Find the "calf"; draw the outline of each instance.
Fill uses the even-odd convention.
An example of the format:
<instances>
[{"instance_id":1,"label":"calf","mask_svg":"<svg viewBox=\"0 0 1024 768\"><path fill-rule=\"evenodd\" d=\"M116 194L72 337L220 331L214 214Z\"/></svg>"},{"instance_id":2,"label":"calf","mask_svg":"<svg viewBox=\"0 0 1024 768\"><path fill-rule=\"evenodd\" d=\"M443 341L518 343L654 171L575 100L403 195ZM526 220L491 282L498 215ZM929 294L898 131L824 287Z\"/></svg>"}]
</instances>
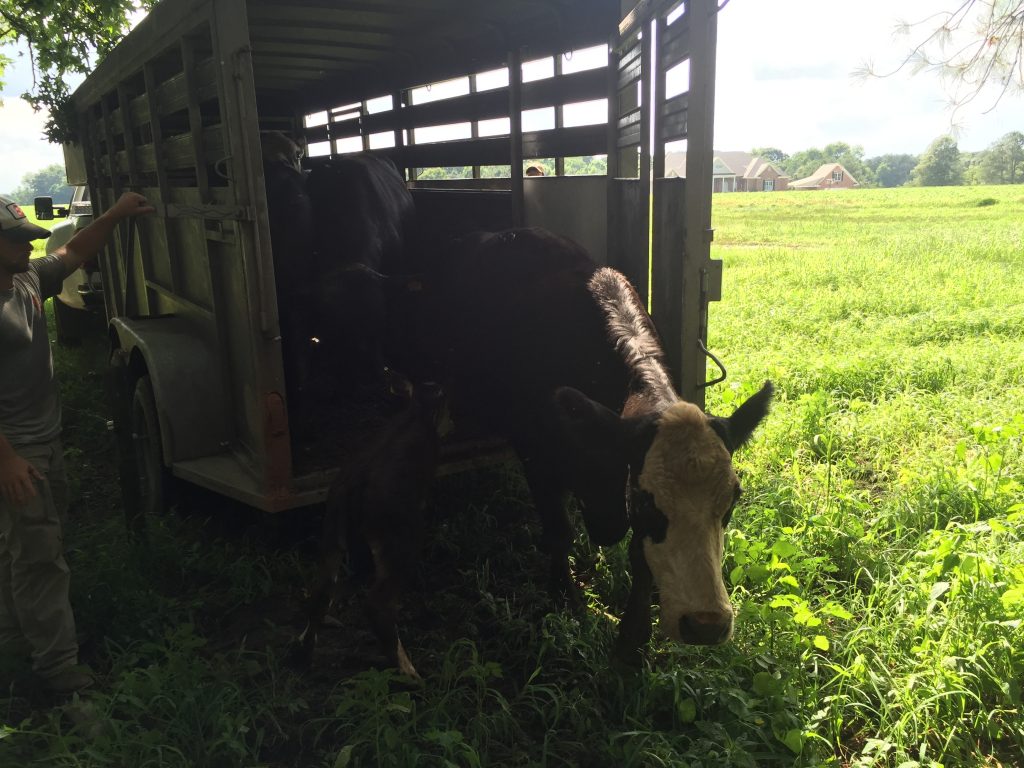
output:
<instances>
[{"instance_id":1,"label":"calf","mask_svg":"<svg viewBox=\"0 0 1024 768\"><path fill-rule=\"evenodd\" d=\"M575 493L590 539L600 545L616 544L633 528L629 551L633 583L615 651L621 660L635 664L651 634L651 594L656 585L661 609L659 627L666 636L685 643L718 644L732 635L733 614L722 576L724 531L741 490L730 457L750 436L767 412L773 388L769 382L727 419L707 415L675 393L652 320L625 277L612 269L597 267L578 244L541 230L524 229L466 238L445 256L432 280L437 292L437 350L456 423L468 419L506 436L517 452L543 525L543 540L550 555L551 589L572 599L576 591L566 559L574 536L563 501L566 490Z\"/></svg>"},{"instance_id":2,"label":"calf","mask_svg":"<svg viewBox=\"0 0 1024 768\"><path fill-rule=\"evenodd\" d=\"M422 507L438 461L437 415L440 397L438 388L426 383L415 388L403 381L405 406L371 435L343 465L329 492L321 543L322 548L318 576L311 595L307 626L300 638L303 662L311 663L319 629L329 609L345 550L357 575L373 578L364 603L372 627L390 663L411 677L419 677L398 636L397 615L400 590L418 554L424 528Z\"/></svg>"}]
</instances>

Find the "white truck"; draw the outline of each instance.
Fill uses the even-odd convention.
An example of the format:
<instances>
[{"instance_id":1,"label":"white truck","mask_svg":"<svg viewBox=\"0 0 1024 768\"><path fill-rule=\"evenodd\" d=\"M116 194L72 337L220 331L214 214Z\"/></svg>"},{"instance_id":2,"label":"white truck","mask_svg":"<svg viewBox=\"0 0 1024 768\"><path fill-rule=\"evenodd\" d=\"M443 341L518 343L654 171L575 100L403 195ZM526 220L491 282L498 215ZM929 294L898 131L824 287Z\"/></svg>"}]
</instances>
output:
<instances>
[{"instance_id":1,"label":"white truck","mask_svg":"<svg viewBox=\"0 0 1024 768\"><path fill-rule=\"evenodd\" d=\"M63 345L76 345L87 332L102 332L106 321L104 307L102 280L98 262L94 260L67 277L61 292L52 300L57 342ZM50 253L68 242L75 233L93 220L92 209L88 185L77 185L74 190L68 207L54 207L51 197L38 197L34 200L36 217L43 221L63 219L51 227L51 236L46 240L45 251Z\"/></svg>"}]
</instances>

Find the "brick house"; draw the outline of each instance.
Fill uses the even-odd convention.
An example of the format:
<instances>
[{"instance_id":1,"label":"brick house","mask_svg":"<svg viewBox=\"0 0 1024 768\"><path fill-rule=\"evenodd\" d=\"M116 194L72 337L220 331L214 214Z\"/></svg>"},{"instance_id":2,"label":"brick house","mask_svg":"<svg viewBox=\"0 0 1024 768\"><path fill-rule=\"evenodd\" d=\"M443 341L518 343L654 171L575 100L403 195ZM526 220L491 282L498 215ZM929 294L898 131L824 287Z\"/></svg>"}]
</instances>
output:
<instances>
[{"instance_id":1,"label":"brick house","mask_svg":"<svg viewBox=\"0 0 1024 768\"><path fill-rule=\"evenodd\" d=\"M790 178L772 163L746 152L715 151L713 171L713 192L744 192L781 191L788 188ZM685 177L686 153L667 153L665 161L666 177Z\"/></svg>"},{"instance_id":2,"label":"brick house","mask_svg":"<svg viewBox=\"0 0 1024 768\"><path fill-rule=\"evenodd\" d=\"M839 189L847 189L859 186L859 182L839 163L827 163L820 166L815 173L808 177L790 182L788 188L803 190Z\"/></svg>"}]
</instances>

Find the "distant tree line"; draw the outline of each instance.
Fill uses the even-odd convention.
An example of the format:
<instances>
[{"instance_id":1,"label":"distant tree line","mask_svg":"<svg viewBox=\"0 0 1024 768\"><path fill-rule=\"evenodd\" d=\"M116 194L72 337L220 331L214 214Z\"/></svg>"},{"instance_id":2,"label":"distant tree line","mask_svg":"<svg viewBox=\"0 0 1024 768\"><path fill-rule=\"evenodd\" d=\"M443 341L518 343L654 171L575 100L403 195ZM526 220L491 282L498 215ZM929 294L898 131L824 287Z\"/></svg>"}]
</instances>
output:
<instances>
[{"instance_id":1,"label":"distant tree line","mask_svg":"<svg viewBox=\"0 0 1024 768\"><path fill-rule=\"evenodd\" d=\"M70 201L74 189L67 185L64 166L59 164L53 164L38 171L27 174L23 177L20 186L4 195L12 198L21 205L30 205L36 197L47 196L52 197L55 203L62 204Z\"/></svg>"},{"instance_id":2,"label":"distant tree line","mask_svg":"<svg viewBox=\"0 0 1024 768\"><path fill-rule=\"evenodd\" d=\"M607 161L605 156L581 156L564 158L564 175L574 176L579 175L605 175L607 171ZM472 179L472 166L458 166L456 167L436 167L423 169L418 172L417 178L426 180L447 179ZM554 159L532 159L524 161L524 174L529 166L535 166L542 170L544 176L555 175L556 164ZM508 178L510 174L510 165L497 165L495 166L482 166L480 172L481 178Z\"/></svg>"},{"instance_id":3,"label":"distant tree line","mask_svg":"<svg viewBox=\"0 0 1024 768\"><path fill-rule=\"evenodd\" d=\"M751 153L772 162L794 180L812 175L824 163L840 163L863 187L942 186L973 184L1024 184L1024 132L1011 131L982 151L973 153L961 152L954 138L946 135L935 139L922 155L887 154L865 159L863 147L837 142L829 144L822 149L814 148L788 155L776 147L752 148Z\"/></svg>"}]
</instances>

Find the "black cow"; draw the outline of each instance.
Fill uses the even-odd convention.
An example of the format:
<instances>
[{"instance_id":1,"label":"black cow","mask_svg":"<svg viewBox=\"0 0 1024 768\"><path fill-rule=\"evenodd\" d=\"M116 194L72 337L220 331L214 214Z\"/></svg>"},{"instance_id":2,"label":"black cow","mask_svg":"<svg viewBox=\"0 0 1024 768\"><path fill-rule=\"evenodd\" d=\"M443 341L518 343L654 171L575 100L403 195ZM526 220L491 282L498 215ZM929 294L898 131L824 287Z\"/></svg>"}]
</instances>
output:
<instances>
[{"instance_id":1,"label":"black cow","mask_svg":"<svg viewBox=\"0 0 1024 768\"><path fill-rule=\"evenodd\" d=\"M633 582L616 649L621 661L636 662L651 633L651 591L658 587L661 631L671 638L687 643L718 644L730 638L734 614L722 578L724 531L741 488L731 465L731 453L744 444L766 414L773 389L769 382L727 419L710 416L675 393L653 322L625 277L612 269L598 267L578 244L541 230L524 229L466 238L449 253L432 281L437 293L439 357L456 424L468 419L507 436L520 458L542 522L553 590L570 597L577 591L566 561L574 535L563 501L566 490L575 493L591 540L602 546L617 543L633 528L629 551Z\"/></svg>"},{"instance_id":2,"label":"black cow","mask_svg":"<svg viewBox=\"0 0 1024 768\"><path fill-rule=\"evenodd\" d=\"M344 156L313 168L307 181L316 225L314 245L320 355L330 387L349 384L354 389L379 389L384 383L383 373L387 364L394 365L399 346L395 340L403 335L402 278L412 272L410 244L415 242L415 207L404 180L390 160L366 152Z\"/></svg>"}]
</instances>

